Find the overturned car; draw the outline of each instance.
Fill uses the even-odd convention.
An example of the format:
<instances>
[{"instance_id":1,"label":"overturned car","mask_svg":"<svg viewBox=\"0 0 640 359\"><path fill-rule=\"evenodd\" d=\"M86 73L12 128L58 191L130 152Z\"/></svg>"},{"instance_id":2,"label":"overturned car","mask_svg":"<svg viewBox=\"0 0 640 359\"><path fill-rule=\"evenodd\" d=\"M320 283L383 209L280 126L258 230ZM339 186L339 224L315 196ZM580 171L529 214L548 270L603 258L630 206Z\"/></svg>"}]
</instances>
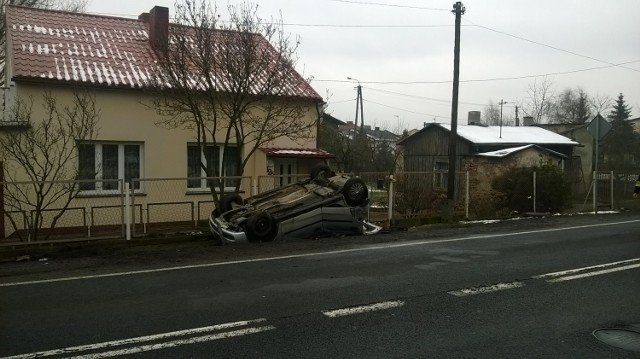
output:
<instances>
[{"instance_id":1,"label":"overturned car","mask_svg":"<svg viewBox=\"0 0 640 359\"><path fill-rule=\"evenodd\" d=\"M325 165L313 167L309 179L274 189L245 199L236 194L227 194L221 197L218 207L210 214L209 226L213 235L220 238L224 243L271 241L282 236L303 237L314 237L324 233L339 234L374 234L381 230L380 226L370 223L365 220L369 200L367 187L361 179L335 174Z\"/></svg>"}]
</instances>

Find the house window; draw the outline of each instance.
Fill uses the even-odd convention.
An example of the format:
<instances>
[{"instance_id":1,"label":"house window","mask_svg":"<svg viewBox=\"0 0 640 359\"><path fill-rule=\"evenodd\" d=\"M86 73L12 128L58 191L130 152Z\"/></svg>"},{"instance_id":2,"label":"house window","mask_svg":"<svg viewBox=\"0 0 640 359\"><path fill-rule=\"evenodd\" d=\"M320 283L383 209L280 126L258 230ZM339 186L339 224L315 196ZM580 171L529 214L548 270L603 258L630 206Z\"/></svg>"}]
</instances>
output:
<instances>
[{"instance_id":1,"label":"house window","mask_svg":"<svg viewBox=\"0 0 640 359\"><path fill-rule=\"evenodd\" d=\"M440 160L434 160L434 164L433 185L434 189L438 189L443 190L447 189L448 181L448 172L449 166L448 161Z\"/></svg>"},{"instance_id":2,"label":"house window","mask_svg":"<svg viewBox=\"0 0 640 359\"><path fill-rule=\"evenodd\" d=\"M199 190L205 190L211 187L213 180L208 180L201 177L223 177L238 176L240 172L240 166L238 162L238 148L234 146L212 146L214 145L203 146L201 152L199 146L195 144L189 144L187 147L187 175L188 179L187 184L188 189ZM239 179L223 179L222 188L234 188L238 183ZM206 172L202 165L206 167Z\"/></svg>"},{"instance_id":3,"label":"house window","mask_svg":"<svg viewBox=\"0 0 640 359\"><path fill-rule=\"evenodd\" d=\"M79 188L83 191L117 191L121 190L120 185L122 180L129 182L133 179L139 179L141 176L141 163L142 145L133 143L107 143L91 142L91 143L78 143L78 161L79 179L84 180L96 180L91 182L82 182ZM134 189L140 190L140 181L133 182Z\"/></svg>"}]
</instances>

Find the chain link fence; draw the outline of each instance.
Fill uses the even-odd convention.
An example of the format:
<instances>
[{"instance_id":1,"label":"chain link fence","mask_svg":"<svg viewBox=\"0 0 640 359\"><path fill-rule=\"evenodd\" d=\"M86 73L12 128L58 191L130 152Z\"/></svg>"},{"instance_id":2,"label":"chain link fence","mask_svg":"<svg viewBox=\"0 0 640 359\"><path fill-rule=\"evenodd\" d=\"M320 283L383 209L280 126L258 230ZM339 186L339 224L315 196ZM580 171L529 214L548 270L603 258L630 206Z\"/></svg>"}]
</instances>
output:
<instances>
[{"instance_id":1,"label":"chain link fence","mask_svg":"<svg viewBox=\"0 0 640 359\"><path fill-rule=\"evenodd\" d=\"M67 238L72 237L88 238L97 237L122 237L124 230L124 185L122 181L82 181L12 182L0 182L2 207L4 212L0 222L0 234L5 238L20 241L34 241L52 239L63 237Z\"/></svg>"},{"instance_id":2,"label":"chain link fence","mask_svg":"<svg viewBox=\"0 0 640 359\"><path fill-rule=\"evenodd\" d=\"M226 193L238 191L243 198L306 179L308 175L294 175L246 177L136 179L130 182L116 181L5 182L0 184L3 213L0 222L0 233L6 241L30 242L53 239L92 238L125 238L127 221L126 214L130 213L130 233L134 236L152 235L162 233L189 230L206 230L207 220L214 207L214 203L211 186ZM370 200L368 216L369 221L385 225L401 222L408 224L427 223L435 218L441 218L447 201L447 188L448 180L446 172L402 172L391 175L383 172L367 172L356 175L368 186ZM618 207L621 202L632 197L634 185L638 175L629 173L599 172L596 177L595 186L597 208ZM453 215L458 218L469 218L469 208L477 198L469 195L469 173L461 172L456 175L454 211ZM590 208L594 186L592 182L592 188L584 201L584 207ZM129 213L125 205L128 198L130 204ZM472 216L477 216L476 211L472 211ZM126 188L130 190L127 197Z\"/></svg>"}]
</instances>

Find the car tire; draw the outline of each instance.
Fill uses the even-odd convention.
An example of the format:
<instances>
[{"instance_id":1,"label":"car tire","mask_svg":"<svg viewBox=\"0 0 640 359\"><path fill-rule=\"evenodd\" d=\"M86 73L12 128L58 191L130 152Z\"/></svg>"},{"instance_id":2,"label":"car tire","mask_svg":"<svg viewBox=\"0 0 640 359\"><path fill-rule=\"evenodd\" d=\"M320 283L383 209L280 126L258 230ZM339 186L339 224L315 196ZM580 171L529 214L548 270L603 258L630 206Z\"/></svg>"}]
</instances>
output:
<instances>
[{"instance_id":1,"label":"car tire","mask_svg":"<svg viewBox=\"0 0 640 359\"><path fill-rule=\"evenodd\" d=\"M312 168L310 172L310 177L313 181L319 177L326 180L331 177L333 173L331 169L328 165L322 164L318 164L313 167Z\"/></svg>"},{"instance_id":2,"label":"car tire","mask_svg":"<svg viewBox=\"0 0 640 359\"><path fill-rule=\"evenodd\" d=\"M260 212L248 218L247 220L245 229L247 238L250 242L269 242L275 239L278 230L276 221L274 220L272 216L265 212Z\"/></svg>"},{"instance_id":3,"label":"car tire","mask_svg":"<svg viewBox=\"0 0 640 359\"><path fill-rule=\"evenodd\" d=\"M368 189L366 185L362 179L358 178L349 178L345 183L341 191L345 200L348 205L353 206L359 206L363 205L367 202L368 196Z\"/></svg>"},{"instance_id":4,"label":"car tire","mask_svg":"<svg viewBox=\"0 0 640 359\"><path fill-rule=\"evenodd\" d=\"M221 197L219 201L219 212L222 213L226 212L232 209L233 209L233 205L234 203L239 205L243 205L243 201L240 195L233 193L231 194L226 194Z\"/></svg>"}]
</instances>

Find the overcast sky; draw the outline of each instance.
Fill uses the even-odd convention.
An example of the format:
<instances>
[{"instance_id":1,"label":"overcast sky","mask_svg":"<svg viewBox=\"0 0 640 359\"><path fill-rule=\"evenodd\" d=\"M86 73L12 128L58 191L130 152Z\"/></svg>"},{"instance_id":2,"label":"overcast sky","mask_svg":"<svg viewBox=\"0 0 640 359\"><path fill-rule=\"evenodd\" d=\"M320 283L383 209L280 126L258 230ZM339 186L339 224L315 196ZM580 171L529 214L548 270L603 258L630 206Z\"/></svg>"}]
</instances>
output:
<instances>
[{"instance_id":1,"label":"overcast sky","mask_svg":"<svg viewBox=\"0 0 640 359\"><path fill-rule=\"evenodd\" d=\"M260 16L264 18L279 17L281 11L286 33L301 37L297 69L329 104L327 112L344 121L352 121L355 117L355 83L346 77L357 78L363 86L364 112L365 123L391 130L422 127L424 122L450 122L453 72L454 15L450 12L455 1L393 0L258 0ZM468 0L463 2L467 12L462 16L459 121L466 124L468 111L482 111L489 102L505 101L504 116L514 117L515 105L528 101L527 90L535 80L541 81L546 73L556 93L568 88L582 87L590 95L609 96L614 100L621 92L632 109L633 118L640 115L640 0ZM91 0L87 12L126 17L136 17L156 5L167 6L173 14L174 0ZM241 2L237 0L217 1L219 7Z\"/></svg>"}]
</instances>

